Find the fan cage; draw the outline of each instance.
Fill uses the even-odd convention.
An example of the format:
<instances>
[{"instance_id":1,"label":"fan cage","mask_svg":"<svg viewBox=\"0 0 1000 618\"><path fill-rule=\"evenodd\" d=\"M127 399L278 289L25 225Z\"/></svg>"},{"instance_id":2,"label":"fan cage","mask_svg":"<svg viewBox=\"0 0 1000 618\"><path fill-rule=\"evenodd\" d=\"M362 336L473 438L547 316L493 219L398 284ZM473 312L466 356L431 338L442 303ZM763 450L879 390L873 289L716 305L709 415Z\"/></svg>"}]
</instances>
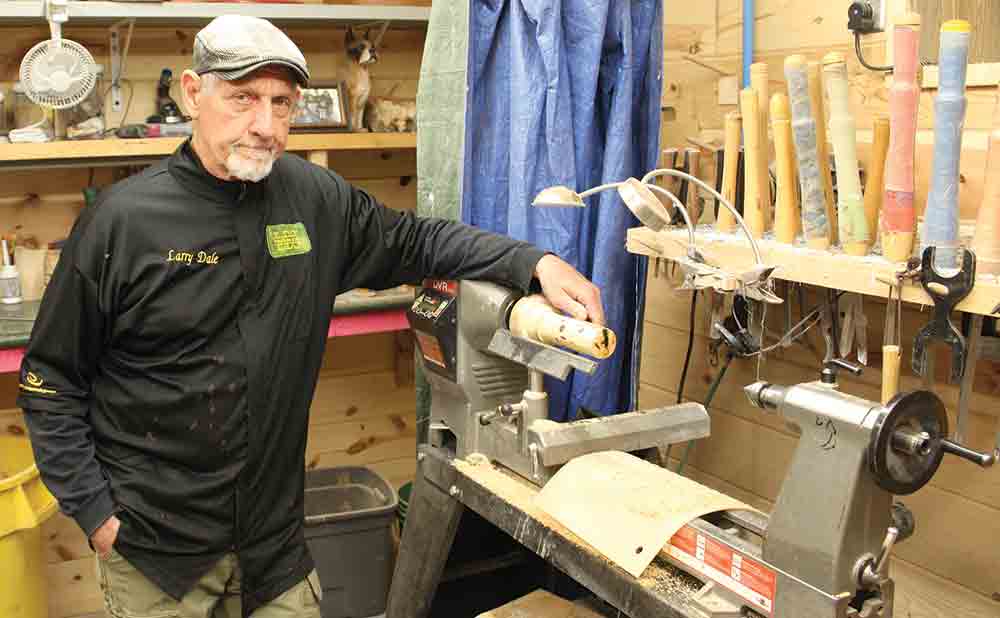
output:
<instances>
[{"instance_id":1,"label":"fan cage","mask_svg":"<svg viewBox=\"0 0 1000 618\"><path fill-rule=\"evenodd\" d=\"M97 83L96 64L91 54L83 45L67 39L49 39L41 42L32 47L25 56L20 66L20 80L29 99L40 106L56 109L64 109L72 107L83 101L90 93ZM39 90L33 76L38 69L37 64L52 60L51 56L64 53L72 55L77 62L75 70L85 73L69 93L55 93Z\"/></svg>"}]
</instances>

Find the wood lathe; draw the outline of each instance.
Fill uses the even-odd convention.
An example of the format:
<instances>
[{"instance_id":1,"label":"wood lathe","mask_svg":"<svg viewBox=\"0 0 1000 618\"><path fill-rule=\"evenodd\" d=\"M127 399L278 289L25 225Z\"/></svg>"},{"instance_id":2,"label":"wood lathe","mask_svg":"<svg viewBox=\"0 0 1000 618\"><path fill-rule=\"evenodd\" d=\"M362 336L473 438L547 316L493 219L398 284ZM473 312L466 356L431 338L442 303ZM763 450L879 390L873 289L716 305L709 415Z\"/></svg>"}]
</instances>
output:
<instances>
[{"instance_id":1,"label":"wood lathe","mask_svg":"<svg viewBox=\"0 0 1000 618\"><path fill-rule=\"evenodd\" d=\"M560 349L567 348L598 358L607 358L615 351L615 335L609 329L558 314L541 296L522 297L518 292L484 282L432 281L419 292L408 314L432 391L429 443L450 450L459 458L479 452L533 482L543 484L563 464L578 455L605 450L637 451L704 437L710 432L707 411L698 403L564 423L548 421L548 398L543 385L543 375L565 380L573 369L591 374L597 367L596 361Z\"/></svg>"},{"instance_id":2,"label":"wood lathe","mask_svg":"<svg viewBox=\"0 0 1000 618\"><path fill-rule=\"evenodd\" d=\"M602 328L566 318L505 288L481 282L428 282L408 313L432 391L430 441L419 448L418 469L388 603L387 618L427 617L464 508L471 509L631 618L892 618L894 585L887 572L893 545L913 533L913 516L892 496L910 494L927 484L946 452L988 467L998 453L977 453L948 439L948 419L940 398L925 390L900 394L884 405L839 392L836 381L837 359L827 363L818 381L790 386L757 382L744 389L753 405L779 415L802 435L771 516L748 510L722 510L691 519L678 529L637 578L566 527L542 507L539 489L565 464L603 451L648 452L651 447L707 436L709 427L705 408L695 403L565 423L549 422L542 374L564 379L572 369L591 371L596 363L538 340L601 356L610 355L611 335ZM580 478L578 492L588 492L587 478ZM600 518L601 503L593 504Z\"/></svg>"}]
</instances>

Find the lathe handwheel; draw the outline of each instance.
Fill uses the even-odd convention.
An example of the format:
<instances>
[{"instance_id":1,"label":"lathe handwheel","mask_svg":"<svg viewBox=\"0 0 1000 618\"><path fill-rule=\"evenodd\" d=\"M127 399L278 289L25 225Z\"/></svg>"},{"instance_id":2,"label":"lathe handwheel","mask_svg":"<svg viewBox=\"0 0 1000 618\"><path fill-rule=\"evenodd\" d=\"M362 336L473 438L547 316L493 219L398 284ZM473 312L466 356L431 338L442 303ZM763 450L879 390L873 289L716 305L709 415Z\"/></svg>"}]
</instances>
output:
<instances>
[{"instance_id":1,"label":"lathe handwheel","mask_svg":"<svg viewBox=\"0 0 1000 618\"><path fill-rule=\"evenodd\" d=\"M941 462L943 454L941 440L948 435L948 421L944 405L938 397L929 391L915 391L897 395L887 405L876 422L869 447L869 465L879 486L895 495L908 495L920 489L934 476Z\"/></svg>"}]
</instances>

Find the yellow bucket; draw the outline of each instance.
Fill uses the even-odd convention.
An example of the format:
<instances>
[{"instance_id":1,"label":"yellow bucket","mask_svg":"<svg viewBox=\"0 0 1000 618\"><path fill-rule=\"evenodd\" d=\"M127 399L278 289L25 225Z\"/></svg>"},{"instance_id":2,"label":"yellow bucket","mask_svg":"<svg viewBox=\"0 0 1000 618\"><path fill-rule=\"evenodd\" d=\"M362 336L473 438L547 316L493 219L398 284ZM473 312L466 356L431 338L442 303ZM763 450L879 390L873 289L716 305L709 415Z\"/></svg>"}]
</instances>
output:
<instances>
[{"instance_id":1,"label":"yellow bucket","mask_svg":"<svg viewBox=\"0 0 1000 618\"><path fill-rule=\"evenodd\" d=\"M26 436L2 435L0 439L0 564L4 573L0 578L0 618L48 618L48 610L45 564L40 526L57 508L56 501L44 486L34 463L30 442Z\"/></svg>"}]
</instances>

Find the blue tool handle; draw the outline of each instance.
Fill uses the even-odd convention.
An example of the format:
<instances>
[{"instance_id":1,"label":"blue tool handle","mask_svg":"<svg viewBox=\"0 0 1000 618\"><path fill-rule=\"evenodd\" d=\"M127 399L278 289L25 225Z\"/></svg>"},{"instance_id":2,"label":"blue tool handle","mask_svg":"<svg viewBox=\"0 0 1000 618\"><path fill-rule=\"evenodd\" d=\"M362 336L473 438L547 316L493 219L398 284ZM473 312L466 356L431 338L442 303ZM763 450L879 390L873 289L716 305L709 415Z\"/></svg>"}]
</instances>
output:
<instances>
[{"instance_id":1,"label":"blue tool handle","mask_svg":"<svg viewBox=\"0 0 1000 618\"><path fill-rule=\"evenodd\" d=\"M940 78L938 93L935 99L935 135L931 184L921 238L921 252L930 245L939 248L934 263L938 268L951 269L958 268L959 226L959 214L958 199L960 179L959 169L964 121L967 104L965 92L970 33L968 23L961 20L953 20L943 24L940 38L939 69Z\"/></svg>"}]
</instances>

